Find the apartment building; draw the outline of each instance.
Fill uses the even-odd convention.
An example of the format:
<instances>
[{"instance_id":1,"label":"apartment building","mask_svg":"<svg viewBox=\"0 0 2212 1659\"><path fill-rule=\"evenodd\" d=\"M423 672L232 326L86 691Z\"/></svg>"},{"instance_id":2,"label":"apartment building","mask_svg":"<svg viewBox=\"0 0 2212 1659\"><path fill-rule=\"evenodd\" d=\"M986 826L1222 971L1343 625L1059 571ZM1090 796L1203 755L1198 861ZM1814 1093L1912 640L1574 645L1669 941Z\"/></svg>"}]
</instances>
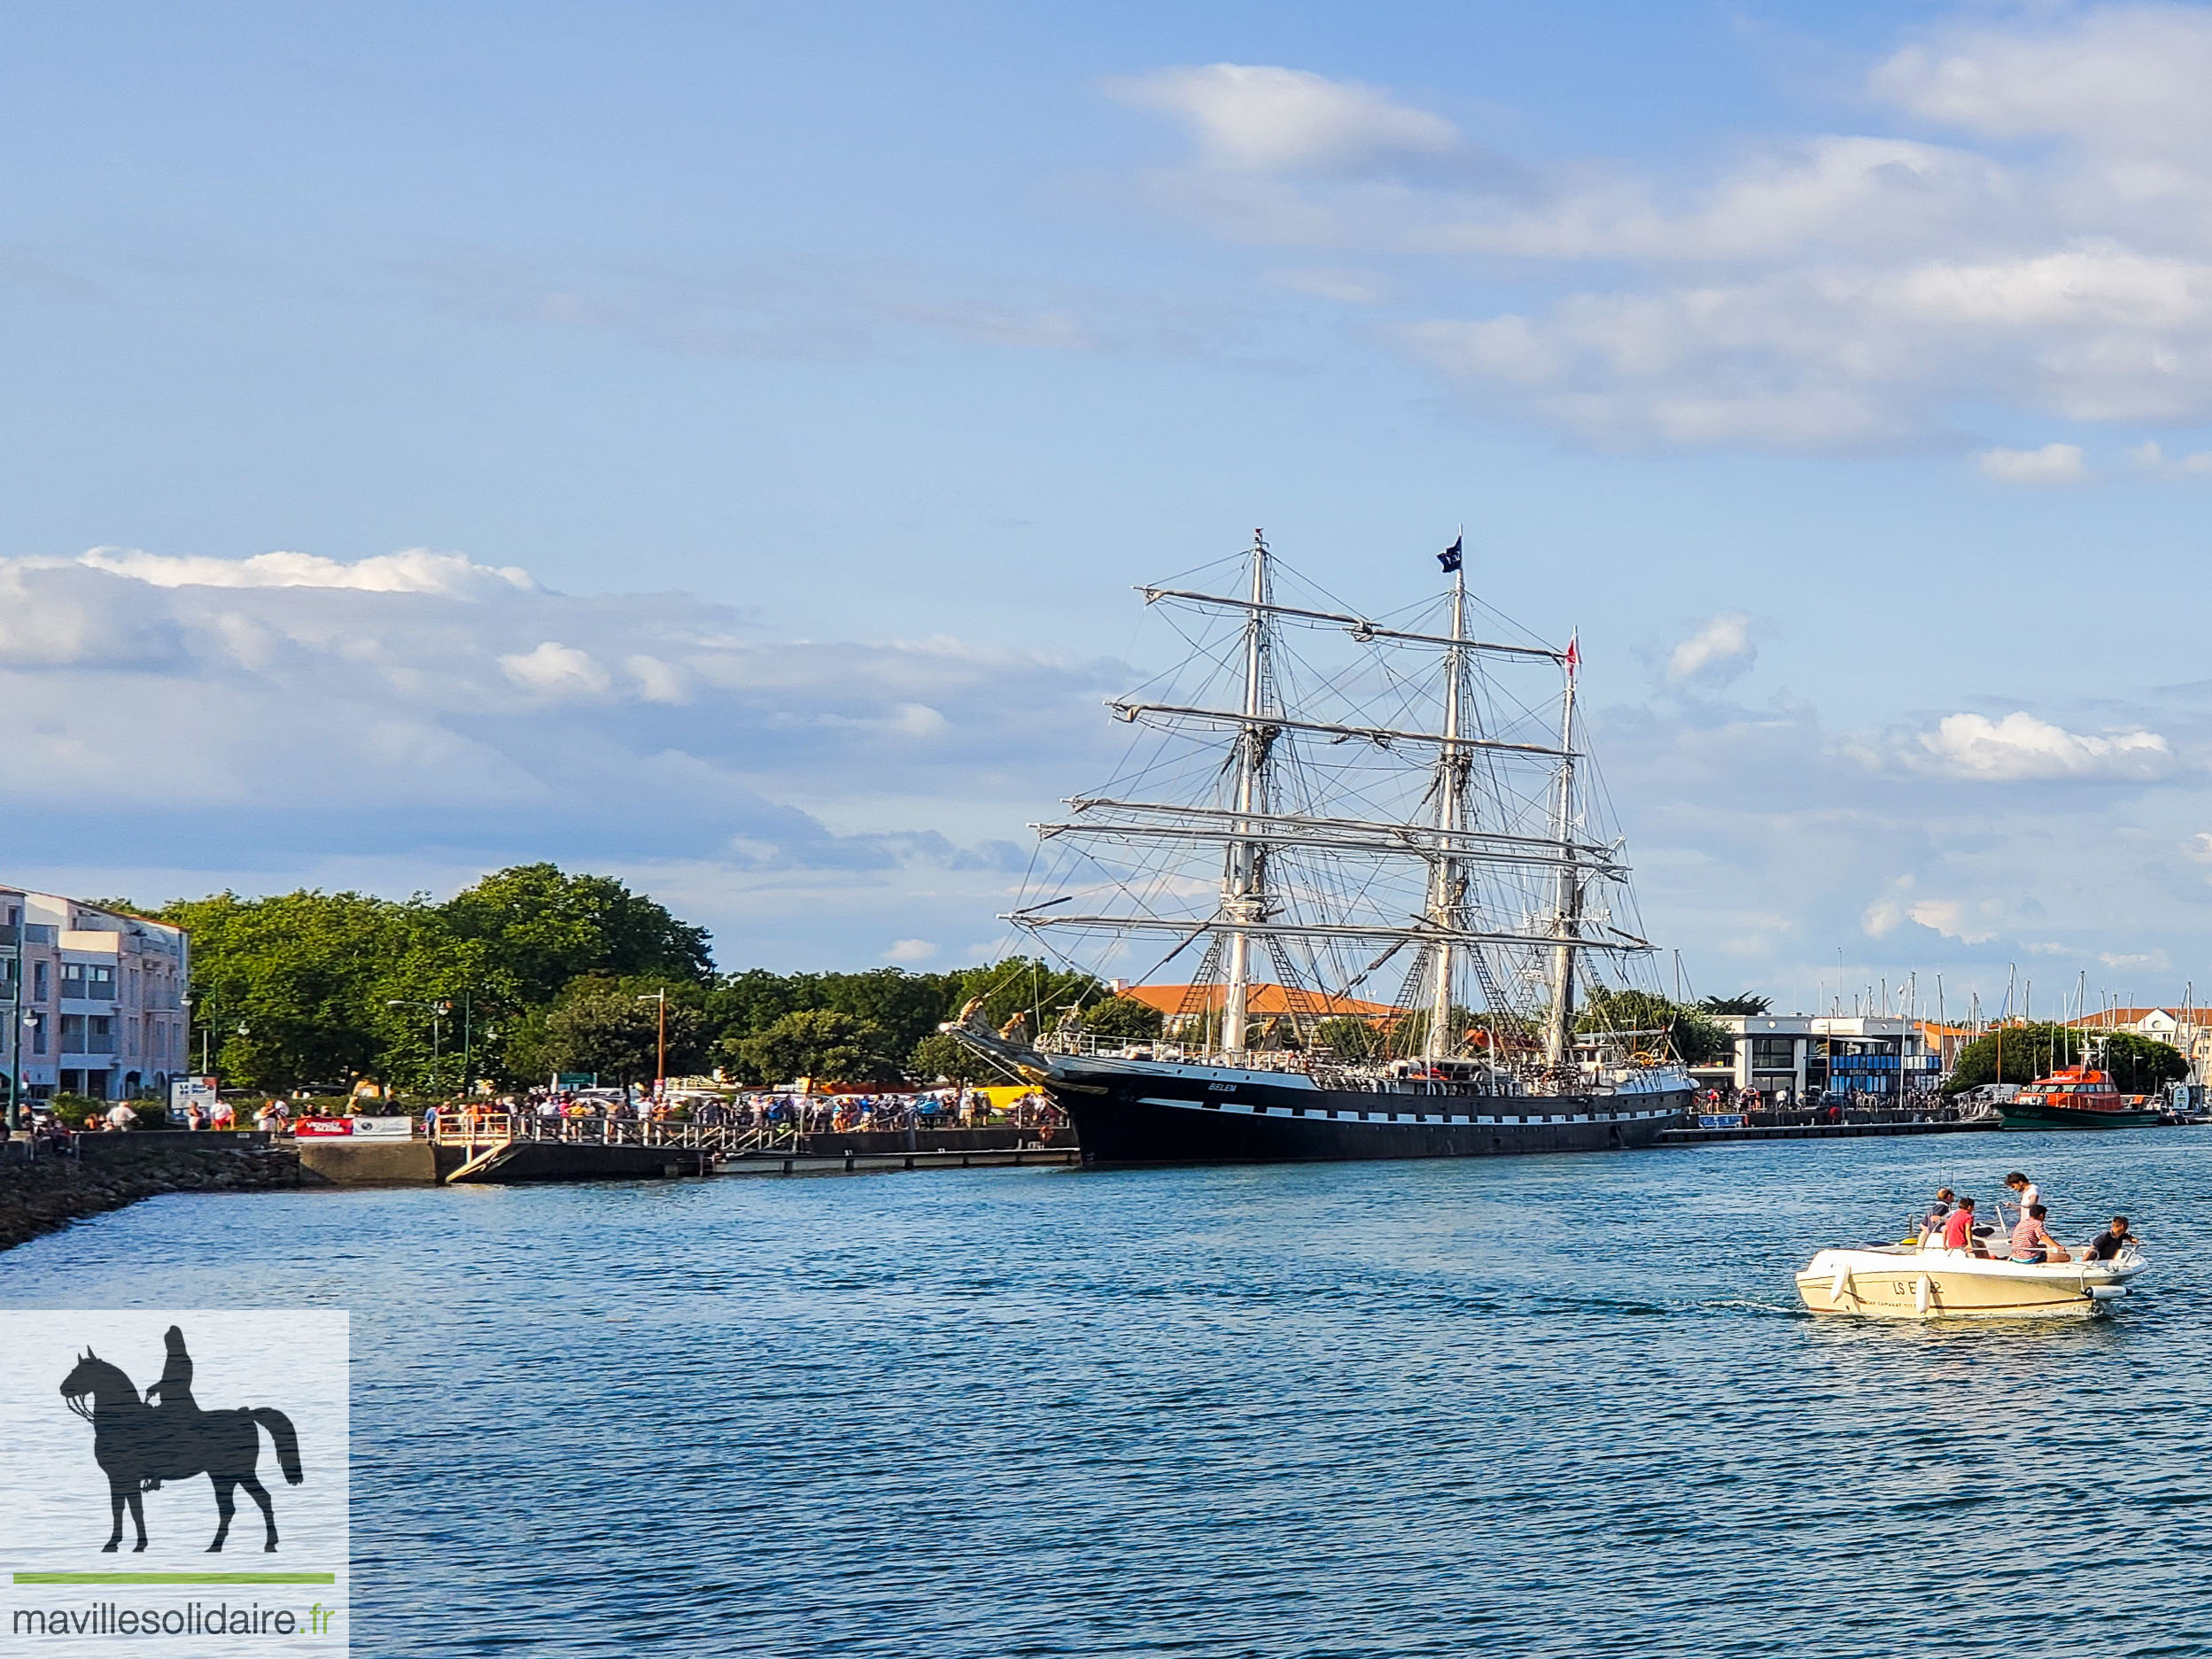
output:
<instances>
[{"instance_id":1,"label":"apartment building","mask_svg":"<svg viewBox=\"0 0 2212 1659\"><path fill-rule=\"evenodd\" d=\"M59 1093L126 1100L145 1090L165 1090L171 1079L186 1072L189 1050L189 939L182 928L32 890L0 887L0 1071L19 1078L23 1097L41 1099Z\"/></svg>"}]
</instances>

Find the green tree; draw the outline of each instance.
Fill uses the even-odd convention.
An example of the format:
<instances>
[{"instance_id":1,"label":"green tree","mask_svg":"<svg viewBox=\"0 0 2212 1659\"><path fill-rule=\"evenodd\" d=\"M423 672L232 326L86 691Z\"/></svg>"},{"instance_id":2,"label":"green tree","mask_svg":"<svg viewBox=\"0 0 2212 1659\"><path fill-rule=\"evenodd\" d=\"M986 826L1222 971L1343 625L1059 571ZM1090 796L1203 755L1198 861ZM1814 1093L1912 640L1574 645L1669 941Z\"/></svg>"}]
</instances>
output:
<instances>
[{"instance_id":1,"label":"green tree","mask_svg":"<svg viewBox=\"0 0 2212 1659\"><path fill-rule=\"evenodd\" d=\"M1071 1006L1086 1007L1110 993L1096 977L1084 973L1057 970L1037 958L1011 957L989 966L962 971L949 975L948 1019L970 1000L982 997L981 1015L995 1027L1002 1027L1018 1012L1029 1013L1032 1031L1052 1028L1063 1010Z\"/></svg>"},{"instance_id":2,"label":"green tree","mask_svg":"<svg viewBox=\"0 0 2212 1659\"><path fill-rule=\"evenodd\" d=\"M875 1024L834 1010L798 1010L780 1017L764 1030L735 1041L725 1040L725 1053L747 1081L764 1084L809 1078L818 1082L871 1082L893 1081L900 1070L888 1050L886 1034Z\"/></svg>"},{"instance_id":3,"label":"green tree","mask_svg":"<svg viewBox=\"0 0 2212 1659\"><path fill-rule=\"evenodd\" d=\"M706 930L680 921L664 907L609 877L567 874L550 863L503 869L464 890L438 909L446 925L459 938L483 941L515 981L526 1003L541 1005L551 1002L570 981L591 973L619 977L653 974L703 985L712 973Z\"/></svg>"},{"instance_id":4,"label":"green tree","mask_svg":"<svg viewBox=\"0 0 2212 1659\"><path fill-rule=\"evenodd\" d=\"M912 1050L904 1068L909 1077L920 1082L933 1082L942 1079L957 1083L976 1084L1010 1081L1007 1073L956 1039L942 1033L934 1033L920 1040Z\"/></svg>"},{"instance_id":5,"label":"green tree","mask_svg":"<svg viewBox=\"0 0 2212 1659\"><path fill-rule=\"evenodd\" d=\"M2049 1023L2010 1025L1993 1029L1960 1049L1944 1092L1955 1093L1991 1082L2028 1083L2060 1066L2084 1061L2102 1065L2123 1093L2154 1094L2165 1083L2185 1078L2189 1068L2185 1056L2170 1045L2128 1033L2097 1034ZM1998 1071L1999 1048L2002 1051L2002 1074Z\"/></svg>"},{"instance_id":6,"label":"green tree","mask_svg":"<svg viewBox=\"0 0 2212 1659\"><path fill-rule=\"evenodd\" d=\"M1733 1036L1709 1014L1699 1009L1682 1006L1657 993L1629 989L1594 992L1576 1022L1578 1032L1662 1031L1674 1056L1688 1065L1705 1065L1733 1053Z\"/></svg>"},{"instance_id":7,"label":"green tree","mask_svg":"<svg viewBox=\"0 0 2212 1659\"><path fill-rule=\"evenodd\" d=\"M1701 999L1695 1006L1700 1012L1711 1015L1757 1016L1768 1012L1771 1007L1771 998L1762 994L1744 993L1731 996L1708 996Z\"/></svg>"},{"instance_id":8,"label":"green tree","mask_svg":"<svg viewBox=\"0 0 2212 1659\"><path fill-rule=\"evenodd\" d=\"M307 1083L343 1083L356 1074L379 1074L385 1037L383 977L394 966L434 946L442 935L435 914L420 900L398 903L357 893L307 891L244 900L232 892L167 905L159 917L190 931L193 959L193 1024L213 1028L217 1068L247 1086L282 1089Z\"/></svg>"},{"instance_id":9,"label":"green tree","mask_svg":"<svg viewBox=\"0 0 2212 1659\"><path fill-rule=\"evenodd\" d=\"M1160 1037L1165 1019L1160 1010L1134 998L1119 995L1111 995L1085 1009L1081 1019L1084 1030L1102 1037L1133 1040L1146 1040Z\"/></svg>"},{"instance_id":10,"label":"green tree","mask_svg":"<svg viewBox=\"0 0 2212 1659\"><path fill-rule=\"evenodd\" d=\"M1338 1059L1354 1063L1371 1061L1384 1057L1387 1043L1388 1032L1370 1020L1349 1016L1333 1016L1318 1020L1314 1030L1316 1043L1331 1050Z\"/></svg>"},{"instance_id":11,"label":"green tree","mask_svg":"<svg viewBox=\"0 0 2212 1659\"><path fill-rule=\"evenodd\" d=\"M656 1077L660 1013L658 1003L642 998L637 988L640 981L591 975L571 985L544 1017L542 1060L548 1073L560 1071L596 1073L603 1082L633 1083ZM671 996L666 1006L667 1061L670 1075L686 1074L696 1068L702 1058L704 1020L699 1011Z\"/></svg>"}]
</instances>

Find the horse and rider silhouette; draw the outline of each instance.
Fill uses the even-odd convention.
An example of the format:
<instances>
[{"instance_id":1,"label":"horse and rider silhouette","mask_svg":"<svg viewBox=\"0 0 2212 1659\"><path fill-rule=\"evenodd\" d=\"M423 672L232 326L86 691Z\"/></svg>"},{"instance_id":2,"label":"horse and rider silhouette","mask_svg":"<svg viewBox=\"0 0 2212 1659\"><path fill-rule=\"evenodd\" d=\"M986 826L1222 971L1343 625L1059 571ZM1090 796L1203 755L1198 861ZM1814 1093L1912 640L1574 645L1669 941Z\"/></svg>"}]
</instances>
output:
<instances>
[{"instance_id":1,"label":"horse and rider silhouette","mask_svg":"<svg viewBox=\"0 0 2212 1659\"><path fill-rule=\"evenodd\" d=\"M126 1505L136 1530L136 1554L148 1547L141 1492L205 1472L213 1486L221 1521L208 1552L221 1552L233 1519L235 1489L242 1485L264 1515L268 1553L279 1547L271 1497L255 1474L260 1444L256 1424L269 1430L285 1480L295 1486L304 1480L294 1426L283 1413L270 1407L202 1411L191 1394L192 1364L181 1328L172 1325L165 1334L166 1361L159 1380L142 1396L125 1372L87 1349L59 1388L68 1407L94 1425L94 1454L108 1482L113 1528L103 1553L116 1552L121 1539Z\"/></svg>"}]
</instances>

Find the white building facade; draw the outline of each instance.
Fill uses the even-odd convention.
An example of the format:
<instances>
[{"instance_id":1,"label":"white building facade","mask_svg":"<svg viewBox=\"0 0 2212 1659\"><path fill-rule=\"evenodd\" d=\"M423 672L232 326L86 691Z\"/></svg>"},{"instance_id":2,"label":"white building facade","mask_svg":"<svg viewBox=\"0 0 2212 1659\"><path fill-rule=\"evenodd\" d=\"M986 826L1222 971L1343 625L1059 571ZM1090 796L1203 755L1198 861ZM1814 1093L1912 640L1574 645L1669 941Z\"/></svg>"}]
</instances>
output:
<instances>
[{"instance_id":1,"label":"white building facade","mask_svg":"<svg viewBox=\"0 0 2212 1659\"><path fill-rule=\"evenodd\" d=\"M20 1096L29 1100L66 1093L115 1101L166 1090L168 1081L186 1072L189 1050L189 939L184 930L165 923L26 889L0 887L0 1071L17 1079Z\"/></svg>"},{"instance_id":2,"label":"white building facade","mask_svg":"<svg viewBox=\"0 0 2212 1659\"><path fill-rule=\"evenodd\" d=\"M1714 1016L1734 1041L1733 1058L1693 1070L1699 1081L1740 1091L1755 1090L1772 1103L1802 1104L1815 1093L1832 1102L1849 1097L1875 1097L1891 1104L1936 1087L1942 1062L1922 1022L1899 1018L1766 1014Z\"/></svg>"}]
</instances>

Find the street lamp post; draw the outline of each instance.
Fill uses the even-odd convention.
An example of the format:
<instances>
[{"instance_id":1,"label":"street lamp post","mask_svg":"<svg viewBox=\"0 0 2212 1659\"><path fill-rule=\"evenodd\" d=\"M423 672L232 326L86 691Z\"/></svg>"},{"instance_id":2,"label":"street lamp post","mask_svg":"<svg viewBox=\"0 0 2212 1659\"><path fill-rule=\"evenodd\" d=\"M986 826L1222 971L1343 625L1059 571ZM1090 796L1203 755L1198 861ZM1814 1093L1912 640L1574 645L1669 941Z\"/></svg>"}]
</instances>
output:
<instances>
[{"instance_id":1,"label":"street lamp post","mask_svg":"<svg viewBox=\"0 0 2212 1659\"><path fill-rule=\"evenodd\" d=\"M22 1096L23 986L21 931L19 922L16 928L13 952L7 964L10 971L4 983L10 995L7 1013L9 1066L5 1126L11 1134L22 1128Z\"/></svg>"},{"instance_id":2,"label":"street lamp post","mask_svg":"<svg viewBox=\"0 0 2212 1659\"><path fill-rule=\"evenodd\" d=\"M655 1096L656 1100L665 1103L666 1058L666 991L664 988L652 994L640 996L638 1000L656 1003L656 1071Z\"/></svg>"},{"instance_id":3,"label":"street lamp post","mask_svg":"<svg viewBox=\"0 0 2212 1659\"><path fill-rule=\"evenodd\" d=\"M432 1037L432 1060L431 1078L433 1089L437 1088L441 1068L440 1019L452 1010L450 1002L433 999L386 999L386 1006L423 1008L430 1011Z\"/></svg>"},{"instance_id":4,"label":"street lamp post","mask_svg":"<svg viewBox=\"0 0 2212 1659\"><path fill-rule=\"evenodd\" d=\"M471 1013L472 988L464 987L461 993L463 1052L461 1091L465 1100L473 1093L473 1061Z\"/></svg>"}]
</instances>

